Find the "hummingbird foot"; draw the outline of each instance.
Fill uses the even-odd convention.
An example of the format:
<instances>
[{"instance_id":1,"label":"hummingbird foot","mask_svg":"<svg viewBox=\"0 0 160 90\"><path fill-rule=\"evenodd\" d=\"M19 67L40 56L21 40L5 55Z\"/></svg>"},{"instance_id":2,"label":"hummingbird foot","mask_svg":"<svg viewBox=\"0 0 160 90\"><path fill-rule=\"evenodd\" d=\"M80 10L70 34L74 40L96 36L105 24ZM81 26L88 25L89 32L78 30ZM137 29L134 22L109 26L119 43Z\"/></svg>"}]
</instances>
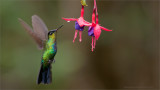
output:
<instances>
[{"instance_id":1,"label":"hummingbird foot","mask_svg":"<svg viewBox=\"0 0 160 90\"><path fill-rule=\"evenodd\" d=\"M55 59L53 59L53 63L55 63Z\"/></svg>"},{"instance_id":2,"label":"hummingbird foot","mask_svg":"<svg viewBox=\"0 0 160 90\"><path fill-rule=\"evenodd\" d=\"M48 63L51 64L52 62L55 63L55 59L51 60L49 60Z\"/></svg>"},{"instance_id":3,"label":"hummingbird foot","mask_svg":"<svg viewBox=\"0 0 160 90\"><path fill-rule=\"evenodd\" d=\"M49 60L48 63L51 64L53 60Z\"/></svg>"}]
</instances>

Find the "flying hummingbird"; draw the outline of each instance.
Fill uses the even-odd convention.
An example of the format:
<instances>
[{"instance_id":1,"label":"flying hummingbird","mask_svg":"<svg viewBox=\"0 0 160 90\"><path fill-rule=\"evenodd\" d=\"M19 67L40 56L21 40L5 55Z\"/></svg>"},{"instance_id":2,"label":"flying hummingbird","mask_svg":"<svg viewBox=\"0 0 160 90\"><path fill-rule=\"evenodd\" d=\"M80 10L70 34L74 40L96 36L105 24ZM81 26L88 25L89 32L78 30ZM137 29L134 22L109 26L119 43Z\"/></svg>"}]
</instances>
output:
<instances>
[{"instance_id":1,"label":"flying hummingbird","mask_svg":"<svg viewBox=\"0 0 160 90\"><path fill-rule=\"evenodd\" d=\"M57 30L59 30L63 25L56 29L48 31L48 29L42 19L36 15L33 15L32 18L32 22L33 30L26 22L19 18L19 20L21 24L25 29L28 33L34 40L37 44L40 49L43 49L43 54L41 60L41 65L37 81L37 84L43 83L44 84L48 84L52 82L52 78L51 65L52 62L56 60L54 58L55 56L57 51L56 38L56 34Z\"/></svg>"}]
</instances>

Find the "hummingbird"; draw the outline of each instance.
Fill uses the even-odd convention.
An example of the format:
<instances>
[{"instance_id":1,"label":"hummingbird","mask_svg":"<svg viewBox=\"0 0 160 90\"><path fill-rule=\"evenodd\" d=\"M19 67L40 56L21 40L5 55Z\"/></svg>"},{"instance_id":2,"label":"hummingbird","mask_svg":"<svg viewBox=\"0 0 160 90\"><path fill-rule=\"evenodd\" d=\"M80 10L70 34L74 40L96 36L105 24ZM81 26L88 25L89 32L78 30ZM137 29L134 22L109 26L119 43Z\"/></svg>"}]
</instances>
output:
<instances>
[{"instance_id":1,"label":"hummingbird","mask_svg":"<svg viewBox=\"0 0 160 90\"><path fill-rule=\"evenodd\" d=\"M37 81L37 84L43 83L44 84L50 84L52 81L52 77L51 66L52 62L55 62L55 59L54 58L57 52L56 34L56 32L63 26L62 24L59 28L52 30L48 31L48 29L44 22L43 21L39 16L35 15L33 15L32 18L32 22L33 30L26 22L19 18L19 20L21 24L24 28L37 44L39 48L39 49L43 49L43 54L41 60L41 64L39 73Z\"/></svg>"}]
</instances>

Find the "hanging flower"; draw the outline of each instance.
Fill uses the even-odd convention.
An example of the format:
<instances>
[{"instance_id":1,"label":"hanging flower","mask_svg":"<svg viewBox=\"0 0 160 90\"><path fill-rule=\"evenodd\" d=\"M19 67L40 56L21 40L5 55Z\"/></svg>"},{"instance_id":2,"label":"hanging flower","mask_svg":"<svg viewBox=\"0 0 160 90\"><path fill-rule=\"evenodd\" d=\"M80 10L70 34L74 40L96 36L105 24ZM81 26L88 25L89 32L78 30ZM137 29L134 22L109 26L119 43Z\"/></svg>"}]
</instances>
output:
<instances>
[{"instance_id":1,"label":"hanging flower","mask_svg":"<svg viewBox=\"0 0 160 90\"><path fill-rule=\"evenodd\" d=\"M67 21L67 22L74 21L75 21L75 33L73 41L74 43L76 38L77 38L77 34L79 31L79 42L83 41L82 40L82 31L83 31L85 26L89 26L88 31L88 35L92 37L92 45L91 43L92 47L92 51L95 49L96 41L97 40L99 39L101 33L101 29L107 31L113 31L111 30L110 30L104 27L100 26L99 22L98 21L98 13L97 9L96 0L94 0L94 6L92 16L92 23L90 23L84 20L84 16L83 18L84 12L84 6L87 6L86 1L87 0L81 0L81 4L82 6L81 10L81 14L79 18L61 18L63 19Z\"/></svg>"},{"instance_id":2,"label":"hanging flower","mask_svg":"<svg viewBox=\"0 0 160 90\"><path fill-rule=\"evenodd\" d=\"M75 33L73 41L74 44L76 37L77 39L77 34L79 30L79 42L83 41L82 40L82 31L83 31L85 26L91 26L91 24L89 22L85 21L83 16L84 14L84 6L87 6L86 2L84 1L86 0L81 0L82 7L81 10L81 14L79 18L78 19L74 18L61 18L63 19L67 21L67 22L74 21L75 21Z\"/></svg>"},{"instance_id":3,"label":"hanging flower","mask_svg":"<svg viewBox=\"0 0 160 90\"><path fill-rule=\"evenodd\" d=\"M92 52L94 48L95 50L96 40L98 40L98 38L99 38L101 33L101 29L107 31L113 31L111 30L110 30L99 25L98 18L98 13L97 9L96 0L94 0L94 6L92 16L92 24L89 28L88 31L88 35L91 36L92 36L92 45L91 43L92 47ZM95 14L96 12L96 16L95 18ZM96 17L96 21L95 23L95 19Z\"/></svg>"}]
</instances>

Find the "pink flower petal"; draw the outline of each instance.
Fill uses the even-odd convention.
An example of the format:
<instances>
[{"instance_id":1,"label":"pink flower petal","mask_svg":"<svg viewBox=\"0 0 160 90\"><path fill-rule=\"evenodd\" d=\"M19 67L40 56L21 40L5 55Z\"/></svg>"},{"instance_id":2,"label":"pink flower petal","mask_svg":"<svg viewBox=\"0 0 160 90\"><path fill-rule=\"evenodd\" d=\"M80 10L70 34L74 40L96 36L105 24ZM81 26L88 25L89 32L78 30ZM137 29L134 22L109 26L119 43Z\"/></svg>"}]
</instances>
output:
<instances>
[{"instance_id":1,"label":"pink flower petal","mask_svg":"<svg viewBox=\"0 0 160 90\"><path fill-rule=\"evenodd\" d=\"M80 27L87 26L91 26L92 24L86 21L85 21L83 17L80 17L80 19L79 17L77 21L80 26Z\"/></svg>"},{"instance_id":2,"label":"pink flower petal","mask_svg":"<svg viewBox=\"0 0 160 90\"><path fill-rule=\"evenodd\" d=\"M110 30L101 26L100 27L100 28L106 31L113 31L111 30Z\"/></svg>"},{"instance_id":3,"label":"pink flower petal","mask_svg":"<svg viewBox=\"0 0 160 90\"><path fill-rule=\"evenodd\" d=\"M84 22L83 22L85 26L92 26L92 23L90 23L84 20Z\"/></svg>"},{"instance_id":4,"label":"pink flower petal","mask_svg":"<svg viewBox=\"0 0 160 90\"><path fill-rule=\"evenodd\" d=\"M94 34L97 41L100 36L101 32L101 26L100 28L99 24L96 24L95 28L94 26Z\"/></svg>"},{"instance_id":5,"label":"pink flower petal","mask_svg":"<svg viewBox=\"0 0 160 90\"><path fill-rule=\"evenodd\" d=\"M67 21L77 21L77 19L73 18L61 18Z\"/></svg>"},{"instance_id":6,"label":"pink flower petal","mask_svg":"<svg viewBox=\"0 0 160 90\"><path fill-rule=\"evenodd\" d=\"M81 28L82 27L84 26L84 19L85 18L81 17L80 18L79 17L77 21Z\"/></svg>"}]
</instances>

